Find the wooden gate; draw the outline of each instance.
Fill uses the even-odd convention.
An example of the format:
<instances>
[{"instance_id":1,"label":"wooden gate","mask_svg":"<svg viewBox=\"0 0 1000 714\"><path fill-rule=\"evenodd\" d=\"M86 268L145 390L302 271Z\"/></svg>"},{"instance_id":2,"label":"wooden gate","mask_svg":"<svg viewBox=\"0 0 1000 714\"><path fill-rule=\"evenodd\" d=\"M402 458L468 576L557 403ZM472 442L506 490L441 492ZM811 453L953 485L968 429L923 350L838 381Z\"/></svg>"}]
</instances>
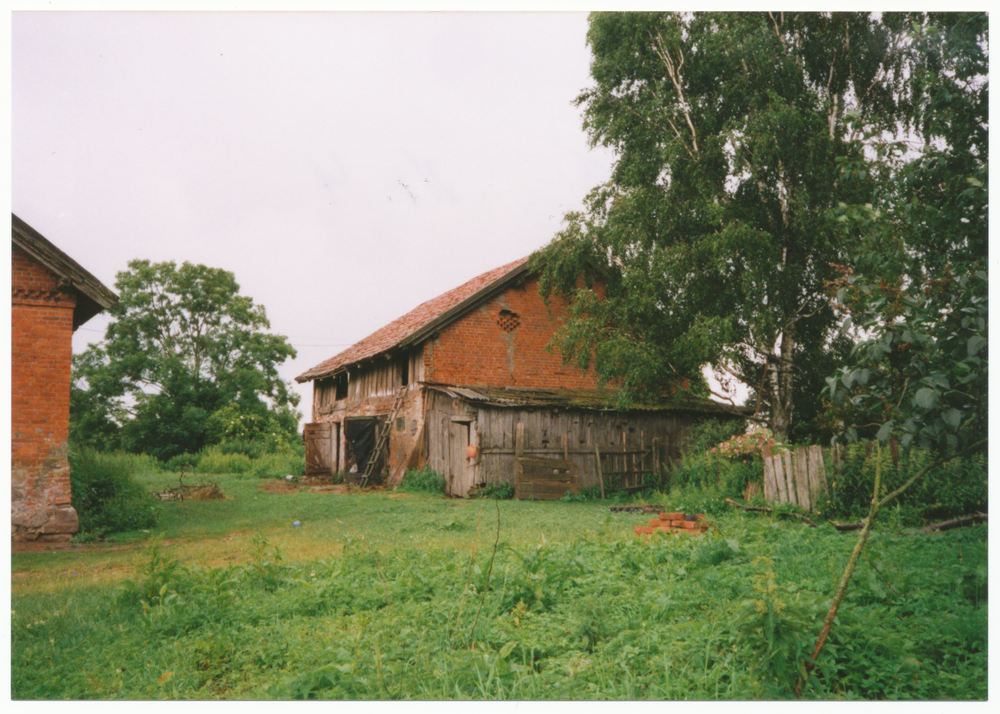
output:
<instances>
[{"instance_id":1,"label":"wooden gate","mask_svg":"<svg viewBox=\"0 0 1000 714\"><path fill-rule=\"evenodd\" d=\"M813 510L826 490L826 480L824 463L821 447L815 445L807 447L796 447L794 451L784 450L772 454L769 447L765 447L763 458L764 472L764 496L766 500L795 504L807 510Z\"/></svg>"},{"instance_id":2,"label":"wooden gate","mask_svg":"<svg viewBox=\"0 0 1000 714\"><path fill-rule=\"evenodd\" d=\"M519 500L531 499L538 500L560 500L566 493L579 494L581 489L576 465L569 461L537 457L520 457L516 459L517 469L515 484L515 497Z\"/></svg>"},{"instance_id":3,"label":"wooden gate","mask_svg":"<svg viewBox=\"0 0 1000 714\"><path fill-rule=\"evenodd\" d=\"M617 449L595 445L594 450L595 464L603 495L605 486L612 487L626 491L637 491L645 488L645 476L650 474L662 479L662 468L660 457L659 438L654 438L649 448L645 444L644 434L640 431L638 448L628 446L625 432L622 433L621 449Z\"/></svg>"},{"instance_id":4,"label":"wooden gate","mask_svg":"<svg viewBox=\"0 0 1000 714\"><path fill-rule=\"evenodd\" d=\"M306 476L321 475L330 475L334 472L335 458L335 446L333 436L333 429L335 425L329 422L304 424L305 460L305 472Z\"/></svg>"},{"instance_id":5,"label":"wooden gate","mask_svg":"<svg viewBox=\"0 0 1000 714\"><path fill-rule=\"evenodd\" d=\"M567 493L579 494L581 489L578 469L576 465L567 459L558 459L534 456L525 456L523 452L524 436L524 424L519 422L516 426L515 477L515 498L519 500L559 500Z\"/></svg>"}]
</instances>

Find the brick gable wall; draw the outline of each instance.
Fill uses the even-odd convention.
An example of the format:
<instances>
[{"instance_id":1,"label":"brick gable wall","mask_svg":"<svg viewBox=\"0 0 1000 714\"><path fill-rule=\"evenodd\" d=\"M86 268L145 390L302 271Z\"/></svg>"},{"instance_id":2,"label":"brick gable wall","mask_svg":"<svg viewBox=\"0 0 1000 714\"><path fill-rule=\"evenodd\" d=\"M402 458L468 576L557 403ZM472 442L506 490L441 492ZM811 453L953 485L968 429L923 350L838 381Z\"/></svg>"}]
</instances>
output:
<instances>
[{"instance_id":1,"label":"brick gable wall","mask_svg":"<svg viewBox=\"0 0 1000 714\"><path fill-rule=\"evenodd\" d=\"M70 474L66 451L68 438L73 318L76 301L73 294L60 290L58 278L19 247L12 246L11 402L12 414L12 538L20 539L64 540L78 530L77 515L70 505Z\"/></svg>"},{"instance_id":2,"label":"brick gable wall","mask_svg":"<svg viewBox=\"0 0 1000 714\"><path fill-rule=\"evenodd\" d=\"M532 275L520 286L510 287L500 295L470 312L442 330L438 337L426 343L424 352L426 381L446 384L492 386L506 385L532 388L573 389L597 389L596 379L592 370L585 373L574 365L564 365L560 355L546 349L555 331L568 314L565 302L553 296L547 306L538 292L538 278Z\"/></svg>"}]
</instances>

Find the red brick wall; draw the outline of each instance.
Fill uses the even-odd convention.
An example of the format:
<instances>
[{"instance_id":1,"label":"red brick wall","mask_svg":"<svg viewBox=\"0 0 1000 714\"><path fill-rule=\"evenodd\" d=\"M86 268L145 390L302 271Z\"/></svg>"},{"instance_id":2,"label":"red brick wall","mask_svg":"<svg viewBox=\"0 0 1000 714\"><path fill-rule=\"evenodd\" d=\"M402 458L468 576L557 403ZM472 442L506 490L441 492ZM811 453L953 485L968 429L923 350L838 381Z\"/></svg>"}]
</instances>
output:
<instances>
[{"instance_id":1,"label":"red brick wall","mask_svg":"<svg viewBox=\"0 0 1000 714\"><path fill-rule=\"evenodd\" d=\"M12 246L12 322L11 327L12 479L12 527L23 521L27 527L39 527L44 533L44 513L70 504L70 485L66 449L68 435L74 296L59 290L57 278L18 247Z\"/></svg>"},{"instance_id":2,"label":"red brick wall","mask_svg":"<svg viewBox=\"0 0 1000 714\"><path fill-rule=\"evenodd\" d=\"M442 330L438 338L425 344L425 381L463 385L505 385L535 388L595 389L597 385L593 370L585 373L573 365L564 365L558 352L545 350L558 326L567 315L566 304L561 300L552 297L547 307L538 292L538 279L532 275L522 286L509 288L498 297L484 304ZM512 330L504 331L499 324L502 309L518 315L519 325Z\"/></svg>"}]
</instances>

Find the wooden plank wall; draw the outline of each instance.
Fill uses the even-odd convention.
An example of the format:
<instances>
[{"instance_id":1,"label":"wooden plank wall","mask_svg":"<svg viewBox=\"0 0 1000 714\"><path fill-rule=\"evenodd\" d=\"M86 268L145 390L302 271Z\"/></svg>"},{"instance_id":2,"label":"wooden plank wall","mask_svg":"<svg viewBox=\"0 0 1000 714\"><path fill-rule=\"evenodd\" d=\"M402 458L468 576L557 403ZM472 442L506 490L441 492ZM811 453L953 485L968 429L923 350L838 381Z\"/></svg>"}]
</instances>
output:
<instances>
[{"instance_id":1,"label":"wooden plank wall","mask_svg":"<svg viewBox=\"0 0 1000 714\"><path fill-rule=\"evenodd\" d=\"M401 354L388 359L379 356L359 369L351 369L348 387L348 395L346 400L348 408L354 408L362 401L372 397L387 396L396 393L402 385ZM336 383L335 378L325 378L314 382L314 410L317 414L326 413L335 405ZM415 384L423 379L424 367L422 346L409 351L405 358L408 362L408 384Z\"/></svg>"},{"instance_id":2,"label":"wooden plank wall","mask_svg":"<svg viewBox=\"0 0 1000 714\"><path fill-rule=\"evenodd\" d=\"M681 456L681 449L689 434L695 418L681 414L646 413L638 412L623 414L546 409L488 408L479 408L474 427L474 442L478 447L478 461L475 482L479 484L514 482L515 468L516 429L519 422L523 424L523 455L568 460L578 465L581 488L591 488L600 486L595 446L599 450L603 475L607 486L619 474L658 470L665 473Z\"/></svg>"},{"instance_id":3,"label":"wooden plank wall","mask_svg":"<svg viewBox=\"0 0 1000 714\"><path fill-rule=\"evenodd\" d=\"M784 449L772 454L769 449L765 449L763 461L764 469L764 496L766 500L795 504L807 510L812 510L819 502L820 497L826 490L826 477L822 449L816 445L807 447L796 447L793 451Z\"/></svg>"},{"instance_id":4,"label":"wooden plank wall","mask_svg":"<svg viewBox=\"0 0 1000 714\"><path fill-rule=\"evenodd\" d=\"M467 409L464 401L429 389L426 394L423 430L423 445L426 465L444 477L449 484L465 483L468 468L475 469L475 464L471 464L465 456L465 444L453 443L460 435L465 438L465 430L453 428L453 417L464 417L469 419L469 443L476 444L475 423L474 414ZM468 495L462 491L453 495Z\"/></svg>"}]
</instances>

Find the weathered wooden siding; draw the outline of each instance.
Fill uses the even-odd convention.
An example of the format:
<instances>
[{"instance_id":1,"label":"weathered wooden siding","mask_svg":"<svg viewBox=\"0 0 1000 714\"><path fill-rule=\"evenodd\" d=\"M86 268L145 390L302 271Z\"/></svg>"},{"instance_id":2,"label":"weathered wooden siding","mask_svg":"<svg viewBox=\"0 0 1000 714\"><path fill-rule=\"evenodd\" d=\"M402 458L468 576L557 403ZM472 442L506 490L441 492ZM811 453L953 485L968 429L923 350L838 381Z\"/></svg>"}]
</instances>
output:
<instances>
[{"instance_id":1,"label":"weathered wooden siding","mask_svg":"<svg viewBox=\"0 0 1000 714\"><path fill-rule=\"evenodd\" d=\"M596 446L600 453L602 474L608 487L623 473L656 472L665 473L681 456L682 447L700 416L686 413L634 412L624 414L583 410L512 408L483 405L431 391L426 401L424 444L427 465L447 478L454 495L467 496L468 489L493 483L514 483L516 470L517 424L523 423L524 442L522 448L524 456L569 460L578 466L581 488L599 487ZM475 447L475 455L469 459L464 448L468 445Z\"/></svg>"},{"instance_id":2,"label":"weathered wooden siding","mask_svg":"<svg viewBox=\"0 0 1000 714\"><path fill-rule=\"evenodd\" d=\"M417 347L404 354L397 355L389 359L380 358L359 369L348 369L348 393L345 399L336 400L337 377L329 377L314 381L313 410L313 421L318 422L338 411L358 409L368 400L383 397L390 397L398 392L404 385L404 362L406 366L406 386L413 385L423 380L424 364L422 347Z\"/></svg>"},{"instance_id":3,"label":"weathered wooden siding","mask_svg":"<svg viewBox=\"0 0 1000 714\"><path fill-rule=\"evenodd\" d=\"M477 409L469 405L463 400L450 397L439 392L427 391L426 398L423 443L426 465L446 478L449 494L464 496L477 484L477 459L468 457L466 447L478 445L477 418Z\"/></svg>"},{"instance_id":4,"label":"weathered wooden siding","mask_svg":"<svg viewBox=\"0 0 1000 714\"><path fill-rule=\"evenodd\" d=\"M597 449L600 453L602 472L608 484L617 474L642 471L653 472L658 463L661 474L682 456L682 447L699 417L684 413L642 412L621 413L580 410L489 408L478 409L476 428L478 452L476 484L514 482L516 437L516 424L524 423L524 455L570 460L579 466L581 488L598 487Z\"/></svg>"}]
</instances>

